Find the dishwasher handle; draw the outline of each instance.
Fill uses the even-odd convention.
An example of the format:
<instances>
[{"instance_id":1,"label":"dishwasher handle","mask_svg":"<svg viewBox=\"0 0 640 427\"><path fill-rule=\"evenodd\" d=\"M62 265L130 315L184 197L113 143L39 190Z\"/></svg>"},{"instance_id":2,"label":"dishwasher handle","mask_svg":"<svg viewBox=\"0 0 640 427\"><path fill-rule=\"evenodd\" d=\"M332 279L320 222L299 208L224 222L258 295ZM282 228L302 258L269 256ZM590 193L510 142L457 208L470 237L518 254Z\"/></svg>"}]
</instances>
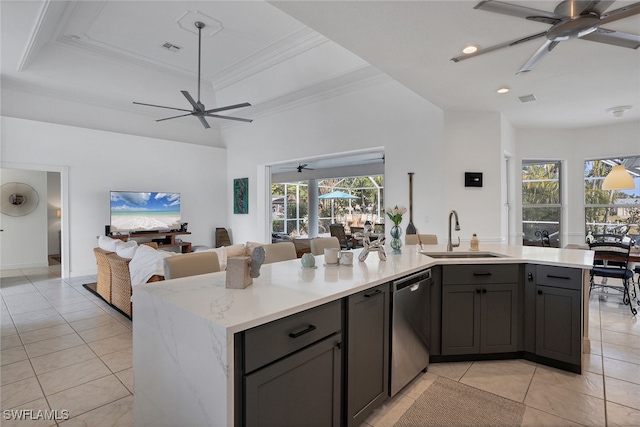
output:
<instances>
[{"instance_id":1,"label":"dishwasher handle","mask_svg":"<svg viewBox=\"0 0 640 427\"><path fill-rule=\"evenodd\" d=\"M430 280L432 276L430 269L420 272L400 279L393 282L393 288L395 292L408 287L411 287L411 291L414 291L418 289L420 285L420 283L426 280Z\"/></svg>"}]
</instances>

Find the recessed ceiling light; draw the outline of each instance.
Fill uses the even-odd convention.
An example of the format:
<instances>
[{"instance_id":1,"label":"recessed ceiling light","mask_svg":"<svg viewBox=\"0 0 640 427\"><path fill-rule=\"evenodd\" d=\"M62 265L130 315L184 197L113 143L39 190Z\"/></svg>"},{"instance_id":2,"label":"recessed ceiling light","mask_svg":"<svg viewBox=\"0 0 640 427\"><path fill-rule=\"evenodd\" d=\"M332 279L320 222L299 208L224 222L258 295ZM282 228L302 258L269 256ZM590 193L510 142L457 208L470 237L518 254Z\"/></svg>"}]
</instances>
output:
<instances>
[{"instance_id":1,"label":"recessed ceiling light","mask_svg":"<svg viewBox=\"0 0 640 427\"><path fill-rule=\"evenodd\" d=\"M502 87L497 90L497 93L502 94L509 92L509 88L506 87Z\"/></svg>"},{"instance_id":2,"label":"recessed ceiling light","mask_svg":"<svg viewBox=\"0 0 640 427\"><path fill-rule=\"evenodd\" d=\"M470 45L466 47L461 51L465 54L469 54L474 53L478 50L478 46L474 45Z\"/></svg>"}]
</instances>

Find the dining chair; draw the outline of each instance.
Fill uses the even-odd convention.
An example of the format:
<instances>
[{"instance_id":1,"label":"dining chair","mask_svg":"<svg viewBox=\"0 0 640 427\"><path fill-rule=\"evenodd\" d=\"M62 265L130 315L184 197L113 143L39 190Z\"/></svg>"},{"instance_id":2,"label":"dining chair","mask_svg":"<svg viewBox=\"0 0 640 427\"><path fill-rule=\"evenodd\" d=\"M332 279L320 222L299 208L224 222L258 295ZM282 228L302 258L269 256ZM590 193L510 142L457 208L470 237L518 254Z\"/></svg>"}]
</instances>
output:
<instances>
[{"instance_id":1,"label":"dining chair","mask_svg":"<svg viewBox=\"0 0 640 427\"><path fill-rule=\"evenodd\" d=\"M424 245L433 245L438 244L438 240L437 235L433 234L406 234L405 237L405 244L410 245L416 245L420 243L420 242Z\"/></svg>"},{"instance_id":2,"label":"dining chair","mask_svg":"<svg viewBox=\"0 0 640 427\"><path fill-rule=\"evenodd\" d=\"M633 290L633 299L636 299L635 287L633 284L633 271L628 268L630 250L631 246L620 242L596 242L589 245L591 250L594 251L594 263L590 273L590 292L595 287L599 287L613 289L623 293L623 303L630 306L631 314L636 315L637 311L631 302L632 298L630 292L630 283ZM607 283L607 279L617 279L622 282L622 286ZM599 277L603 280L599 283L595 282L595 277Z\"/></svg>"},{"instance_id":3,"label":"dining chair","mask_svg":"<svg viewBox=\"0 0 640 427\"><path fill-rule=\"evenodd\" d=\"M546 230L538 230L533 234L540 239L540 245L543 247L551 247L549 235L549 232Z\"/></svg>"},{"instance_id":4,"label":"dining chair","mask_svg":"<svg viewBox=\"0 0 640 427\"><path fill-rule=\"evenodd\" d=\"M280 243L265 244L263 247L265 251L265 257L264 264L268 264L297 258L297 254L295 246L293 242L278 242Z\"/></svg>"},{"instance_id":5,"label":"dining chair","mask_svg":"<svg viewBox=\"0 0 640 427\"><path fill-rule=\"evenodd\" d=\"M220 267L217 253L213 251L204 251L185 254L181 254L164 258L164 274L165 280L216 272L220 271Z\"/></svg>"},{"instance_id":6,"label":"dining chair","mask_svg":"<svg viewBox=\"0 0 640 427\"><path fill-rule=\"evenodd\" d=\"M341 249L340 243L337 237L319 237L318 238L314 238L310 240L310 247L312 255L324 255L324 248L332 248Z\"/></svg>"},{"instance_id":7,"label":"dining chair","mask_svg":"<svg viewBox=\"0 0 640 427\"><path fill-rule=\"evenodd\" d=\"M343 224L330 224L330 232L331 236L336 237L338 240L342 249L353 249L353 243L351 239L347 238L345 230Z\"/></svg>"}]
</instances>

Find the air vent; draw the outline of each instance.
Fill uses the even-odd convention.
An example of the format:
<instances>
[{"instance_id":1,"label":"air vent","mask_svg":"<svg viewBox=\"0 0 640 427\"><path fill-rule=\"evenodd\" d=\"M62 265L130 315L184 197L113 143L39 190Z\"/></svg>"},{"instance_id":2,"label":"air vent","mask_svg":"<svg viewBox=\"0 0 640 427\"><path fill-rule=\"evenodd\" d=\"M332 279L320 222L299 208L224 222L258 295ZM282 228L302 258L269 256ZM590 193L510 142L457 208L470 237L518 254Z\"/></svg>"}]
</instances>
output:
<instances>
[{"instance_id":1,"label":"air vent","mask_svg":"<svg viewBox=\"0 0 640 427\"><path fill-rule=\"evenodd\" d=\"M161 47L172 52L177 52L182 48L178 46L168 42L165 42Z\"/></svg>"},{"instance_id":2,"label":"air vent","mask_svg":"<svg viewBox=\"0 0 640 427\"><path fill-rule=\"evenodd\" d=\"M519 97L519 98L522 103L531 102L536 100L536 97L532 94L528 95L527 95Z\"/></svg>"}]
</instances>

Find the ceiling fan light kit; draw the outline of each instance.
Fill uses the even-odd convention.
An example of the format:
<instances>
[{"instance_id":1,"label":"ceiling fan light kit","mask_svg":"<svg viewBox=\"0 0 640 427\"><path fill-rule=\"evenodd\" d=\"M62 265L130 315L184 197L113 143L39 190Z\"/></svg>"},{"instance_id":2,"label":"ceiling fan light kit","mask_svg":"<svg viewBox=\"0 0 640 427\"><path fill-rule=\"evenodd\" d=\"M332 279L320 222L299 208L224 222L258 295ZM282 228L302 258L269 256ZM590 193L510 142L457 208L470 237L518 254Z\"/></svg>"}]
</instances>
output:
<instances>
[{"instance_id":1,"label":"ceiling fan light kit","mask_svg":"<svg viewBox=\"0 0 640 427\"><path fill-rule=\"evenodd\" d=\"M470 45L466 47L461 51L465 54L469 54L474 53L479 50L479 46L475 45Z\"/></svg>"},{"instance_id":2,"label":"ceiling fan light kit","mask_svg":"<svg viewBox=\"0 0 640 427\"><path fill-rule=\"evenodd\" d=\"M198 69L197 92L197 101L185 90L181 90L182 94L192 106L194 110L189 110L185 109L137 102L133 102L134 104L168 109L185 112L187 113L156 120L157 122L174 119L180 117L193 116L197 117L205 128L211 128L205 117L210 117L251 123L254 120L230 116L224 116L213 113L251 106L249 102L211 109L207 110L204 104L200 100L201 68L201 54L202 30L205 26L204 22L196 21L194 24L198 31Z\"/></svg>"},{"instance_id":3,"label":"ceiling fan light kit","mask_svg":"<svg viewBox=\"0 0 640 427\"><path fill-rule=\"evenodd\" d=\"M545 37L546 41L521 68L518 73L529 72L560 42L575 38L628 48L635 49L640 48L640 35L621 32L600 27L604 25L640 13L640 1L605 13L615 0L609 1L566 0L559 3L552 12L545 11L499 1L485 0L477 4L474 9L512 16L551 25L547 31L542 32L506 42L452 58L452 61L456 62L503 48L513 46L532 40Z\"/></svg>"}]
</instances>

